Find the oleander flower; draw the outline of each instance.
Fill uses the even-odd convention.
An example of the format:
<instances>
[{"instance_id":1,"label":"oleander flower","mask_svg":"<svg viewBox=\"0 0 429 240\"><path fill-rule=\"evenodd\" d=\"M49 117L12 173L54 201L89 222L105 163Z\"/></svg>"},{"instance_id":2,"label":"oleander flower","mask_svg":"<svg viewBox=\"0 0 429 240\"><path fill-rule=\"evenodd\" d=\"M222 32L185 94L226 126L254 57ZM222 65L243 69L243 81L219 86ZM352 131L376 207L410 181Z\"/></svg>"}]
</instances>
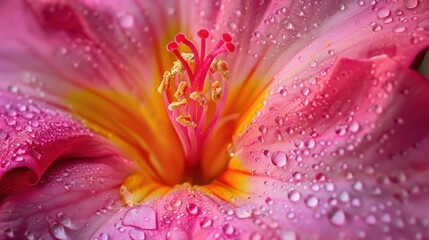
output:
<instances>
[{"instance_id":1,"label":"oleander flower","mask_svg":"<svg viewBox=\"0 0 429 240\"><path fill-rule=\"evenodd\" d=\"M415 70L420 65L424 74L429 68L420 60L429 46L429 2L424 0L255 0L248 1L69 0L1 0L0 5L0 226L0 239L350 239L429 239L429 81Z\"/></svg>"}]
</instances>

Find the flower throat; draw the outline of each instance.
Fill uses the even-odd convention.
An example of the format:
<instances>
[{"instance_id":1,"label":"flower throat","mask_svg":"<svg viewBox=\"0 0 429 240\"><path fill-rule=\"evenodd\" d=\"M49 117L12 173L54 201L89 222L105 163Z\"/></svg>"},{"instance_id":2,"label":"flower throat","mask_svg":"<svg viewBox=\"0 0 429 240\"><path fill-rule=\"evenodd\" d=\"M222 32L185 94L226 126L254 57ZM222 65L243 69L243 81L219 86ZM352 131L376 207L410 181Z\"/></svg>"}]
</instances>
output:
<instances>
[{"instance_id":1,"label":"flower throat","mask_svg":"<svg viewBox=\"0 0 429 240\"><path fill-rule=\"evenodd\" d=\"M198 31L198 36L202 42L200 52L192 41L187 38L185 34L181 33L176 34L174 40L168 43L166 47L167 51L174 53L178 60L175 61L170 71L165 71L164 76L157 91L163 95L164 105L170 121L176 132L184 151L187 167L195 173L203 149L217 122L218 122L226 102L230 77L229 67L226 61L215 59L221 54L227 52L233 52L235 48L230 34L224 33L212 51L206 55L206 42L209 36L209 32L205 29ZM186 46L190 51L189 53L179 52L180 45Z\"/></svg>"}]
</instances>

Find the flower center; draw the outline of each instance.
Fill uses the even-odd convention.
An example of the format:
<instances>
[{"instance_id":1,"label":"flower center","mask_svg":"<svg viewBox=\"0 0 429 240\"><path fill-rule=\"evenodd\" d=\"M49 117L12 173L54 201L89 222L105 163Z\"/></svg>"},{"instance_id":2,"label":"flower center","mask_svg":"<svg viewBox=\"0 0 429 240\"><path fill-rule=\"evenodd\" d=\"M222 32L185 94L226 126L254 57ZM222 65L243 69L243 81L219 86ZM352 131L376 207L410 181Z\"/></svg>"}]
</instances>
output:
<instances>
[{"instance_id":1,"label":"flower center","mask_svg":"<svg viewBox=\"0 0 429 240\"><path fill-rule=\"evenodd\" d=\"M176 34L174 40L168 43L166 47L168 52L173 52L177 58L170 71L165 71L163 79L157 91L163 95L164 105L169 119L179 138L184 151L188 174L189 178L198 182L199 165L201 154L214 128L220 117L226 102L230 77L229 67L226 61L215 59L221 54L227 52L233 52L235 48L230 34L224 33L212 51L206 55L206 42L209 36L209 32L205 29L198 31L198 36L201 40L201 49L199 51L192 41L188 39L185 34L181 33ZM191 52L187 53L179 51L180 45L186 46Z\"/></svg>"}]
</instances>

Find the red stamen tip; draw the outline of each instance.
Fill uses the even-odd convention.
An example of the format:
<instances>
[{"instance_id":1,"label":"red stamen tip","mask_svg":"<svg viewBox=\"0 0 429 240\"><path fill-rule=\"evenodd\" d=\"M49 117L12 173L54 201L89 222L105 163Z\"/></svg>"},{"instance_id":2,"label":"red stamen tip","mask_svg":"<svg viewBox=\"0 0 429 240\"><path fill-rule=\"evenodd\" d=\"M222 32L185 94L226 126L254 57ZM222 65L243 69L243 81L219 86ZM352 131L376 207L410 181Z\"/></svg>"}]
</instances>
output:
<instances>
[{"instance_id":1,"label":"red stamen tip","mask_svg":"<svg viewBox=\"0 0 429 240\"><path fill-rule=\"evenodd\" d=\"M199 37L205 39L209 37L209 31L205 29L202 29L197 32L199 33L197 33Z\"/></svg>"},{"instance_id":2,"label":"red stamen tip","mask_svg":"<svg viewBox=\"0 0 429 240\"><path fill-rule=\"evenodd\" d=\"M236 45L230 42L228 42L227 44L226 42L225 48L230 52L234 52L236 47L234 46Z\"/></svg>"},{"instance_id":3,"label":"red stamen tip","mask_svg":"<svg viewBox=\"0 0 429 240\"><path fill-rule=\"evenodd\" d=\"M183 33L177 33L175 36L175 40L178 44L179 43L186 39L186 35Z\"/></svg>"},{"instance_id":4,"label":"red stamen tip","mask_svg":"<svg viewBox=\"0 0 429 240\"><path fill-rule=\"evenodd\" d=\"M232 40L232 36L228 33L223 33L222 36L222 40L226 42L231 42Z\"/></svg>"},{"instance_id":5,"label":"red stamen tip","mask_svg":"<svg viewBox=\"0 0 429 240\"><path fill-rule=\"evenodd\" d=\"M169 42L166 46L167 51L171 52L172 51L177 50L179 46L177 42L173 41Z\"/></svg>"}]
</instances>

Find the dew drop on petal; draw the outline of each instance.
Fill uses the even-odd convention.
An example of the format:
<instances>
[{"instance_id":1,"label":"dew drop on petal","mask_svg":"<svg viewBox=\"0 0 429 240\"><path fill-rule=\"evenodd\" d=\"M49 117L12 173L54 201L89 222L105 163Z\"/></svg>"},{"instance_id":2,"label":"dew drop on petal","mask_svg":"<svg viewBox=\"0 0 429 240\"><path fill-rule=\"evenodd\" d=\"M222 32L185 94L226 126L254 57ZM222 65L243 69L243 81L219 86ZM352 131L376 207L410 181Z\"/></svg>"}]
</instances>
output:
<instances>
[{"instance_id":1,"label":"dew drop on petal","mask_svg":"<svg viewBox=\"0 0 429 240\"><path fill-rule=\"evenodd\" d=\"M291 30L295 29L295 26L294 25L290 20L286 19L284 21L283 19L282 26L283 28L287 30Z\"/></svg>"},{"instance_id":2,"label":"dew drop on petal","mask_svg":"<svg viewBox=\"0 0 429 240\"><path fill-rule=\"evenodd\" d=\"M192 203L191 203L186 206L186 210L189 214L194 215L198 214L199 210L198 206L196 204Z\"/></svg>"},{"instance_id":3,"label":"dew drop on petal","mask_svg":"<svg viewBox=\"0 0 429 240\"><path fill-rule=\"evenodd\" d=\"M248 206L242 206L238 207L235 211L235 216L240 219L244 219L249 218L252 216L252 209Z\"/></svg>"},{"instance_id":4,"label":"dew drop on petal","mask_svg":"<svg viewBox=\"0 0 429 240\"><path fill-rule=\"evenodd\" d=\"M352 132L358 132L360 128L360 126L358 122L352 122L349 127L349 131Z\"/></svg>"},{"instance_id":5,"label":"dew drop on petal","mask_svg":"<svg viewBox=\"0 0 429 240\"><path fill-rule=\"evenodd\" d=\"M61 212L57 214L57 218L59 223L65 227L69 227L68 228L72 227L72 225L70 217L64 213Z\"/></svg>"},{"instance_id":6,"label":"dew drop on petal","mask_svg":"<svg viewBox=\"0 0 429 240\"><path fill-rule=\"evenodd\" d=\"M306 87L305 87L301 89L301 94L305 96L309 95L310 91L311 92L310 88Z\"/></svg>"},{"instance_id":7,"label":"dew drop on petal","mask_svg":"<svg viewBox=\"0 0 429 240\"><path fill-rule=\"evenodd\" d=\"M181 206L182 202L180 199L174 199L171 201L171 205L175 207L176 207L176 208Z\"/></svg>"},{"instance_id":8,"label":"dew drop on petal","mask_svg":"<svg viewBox=\"0 0 429 240\"><path fill-rule=\"evenodd\" d=\"M311 208L313 208L317 207L318 203L319 203L319 199L318 198L314 196L311 196L307 199L306 204L307 206Z\"/></svg>"},{"instance_id":9,"label":"dew drop on petal","mask_svg":"<svg viewBox=\"0 0 429 240\"><path fill-rule=\"evenodd\" d=\"M404 0L404 6L408 9L412 9L416 8L419 4L419 0Z\"/></svg>"},{"instance_id":10,"label":"dew drop on petal","mask_svg":"<svg viewBox=\"0 0 429 240\"><path fill-rule=\"evenodd\" d=\"M211 227L213 224L213 220L211 218L207 218L207 217L203 219L200 222L200 227L204 229Z\"/></svg>"},{"instance_id":11,"label":"dew drop on petal","mask_svg":"<svg viewBox=\"0 0 429 240\"><path fill-rule=\"evenodd\" d=\"M145 205L140 205L131 208L126 212L124 216L122 221L123 225L136 227L142 229L157 229L156 214L156 213L153 208L150 207Z\"/></svg>"},{"instance_id":12,"label":"dew drop on petal","mask_svg":"<svg viewBox=\"0 0 429 240\"><path fill-rule=\"evenodd\" d=\"M391 11L389 9L385 8L380 8L377 12L377 17L381 19L383 19L387 17L391 14Z\"/></svg>"},{"instance_id":13,"label":"dew drop on petal","mask_svg":"<svg viewBox=\"0 0 429 240\"><path fill-rule=\"evenodd\" d=\"M295 202L299 201L300 197L301 197L300 193L294 190L295 191L291 191L288 195L290 201Z\"/></svg>"},{"instance_id":14,"label":"dew drop on petal","mask_svg":"<svg viewBox=\"0 0 429 240\"><path fill-rule=\"evenodd\" d=\"M330 219L330 222L334 225L340 226L345 224L346 222L346 216L343 210L337 210L333 212L329 219Z\"/></svg>"},{"instance_id":15,"label":"dew drop on petal","mask_svg":"<svg viewBox=\"0 0 429 240\"><path fill-rule=\"evenodd\" d=\"M131 228L129 232L129 235L132 240L145 240L146 238L145 232L139 229L135 228Z\"/></svg>"},{"instance_id":16,"label":"dew drop on petal","mask_svg":"<svg viewBox=\"0 0 429 240\"><path fill-rule=\"evenodd\" d=\"M234 233L234 229L235 231L234 227L229 224L225 224L222 228L223 232L228 236L232 236Z\"/></svg>"},{"instance_id":17,"label":"dew drop on petal","mask_svg":"<svg viewBox=\"0 0 429 240\"><path fill-rule=\"evenodd\" d=\"M287 160L288 162L287 156L284 152L280 151L276 151L278 152L274 152L271 156L271 160L273 164L274 165L278 167L283 167L287 165Z\"/></svg>"},{"instance_id":18,"label":"dew drop on petal","mask_svg":"<svg viewBox=\"0 0 429 240\"><path fill-rule=\"evenodd\" d=\"M117 17L120 25L121 26L124 28L129 28L133 27L134 23L134 17L131 15L127 13L119 13Z\"/></svg>"},{"instance_id":19,"label":"dew drop on petal","mask_svg":"<svg viewBox=\"0 0 429 240\"><path fill-rule=\"evenodd\" d=\"M408 29L404 26L396 26L393 30L394 33L402 33L406 31Z\"/></svg>"},{"instance_id":20,"label":"dew drop on petal","mask_svg":"<svg viewBox=\"0 0 429 240\"><path fill-rule=\"evenodd\" d=\"M65 230L63 226L57 222L54 222L54 223L50 225L49 230L50 233L55 239L64 240L69 238L67 236Z\"/></svg>"},{"instance_id":21,"label":"dew drop on petal","mask_svg":"<svg viewBox=\"0 0 429 240\"><path fill-rule=\"evenodd\" d=\"M14 231L12 229L8 228L7 227L4 231L4 234L10 238L14 238Z\"/></svg>"}]
</instances>

